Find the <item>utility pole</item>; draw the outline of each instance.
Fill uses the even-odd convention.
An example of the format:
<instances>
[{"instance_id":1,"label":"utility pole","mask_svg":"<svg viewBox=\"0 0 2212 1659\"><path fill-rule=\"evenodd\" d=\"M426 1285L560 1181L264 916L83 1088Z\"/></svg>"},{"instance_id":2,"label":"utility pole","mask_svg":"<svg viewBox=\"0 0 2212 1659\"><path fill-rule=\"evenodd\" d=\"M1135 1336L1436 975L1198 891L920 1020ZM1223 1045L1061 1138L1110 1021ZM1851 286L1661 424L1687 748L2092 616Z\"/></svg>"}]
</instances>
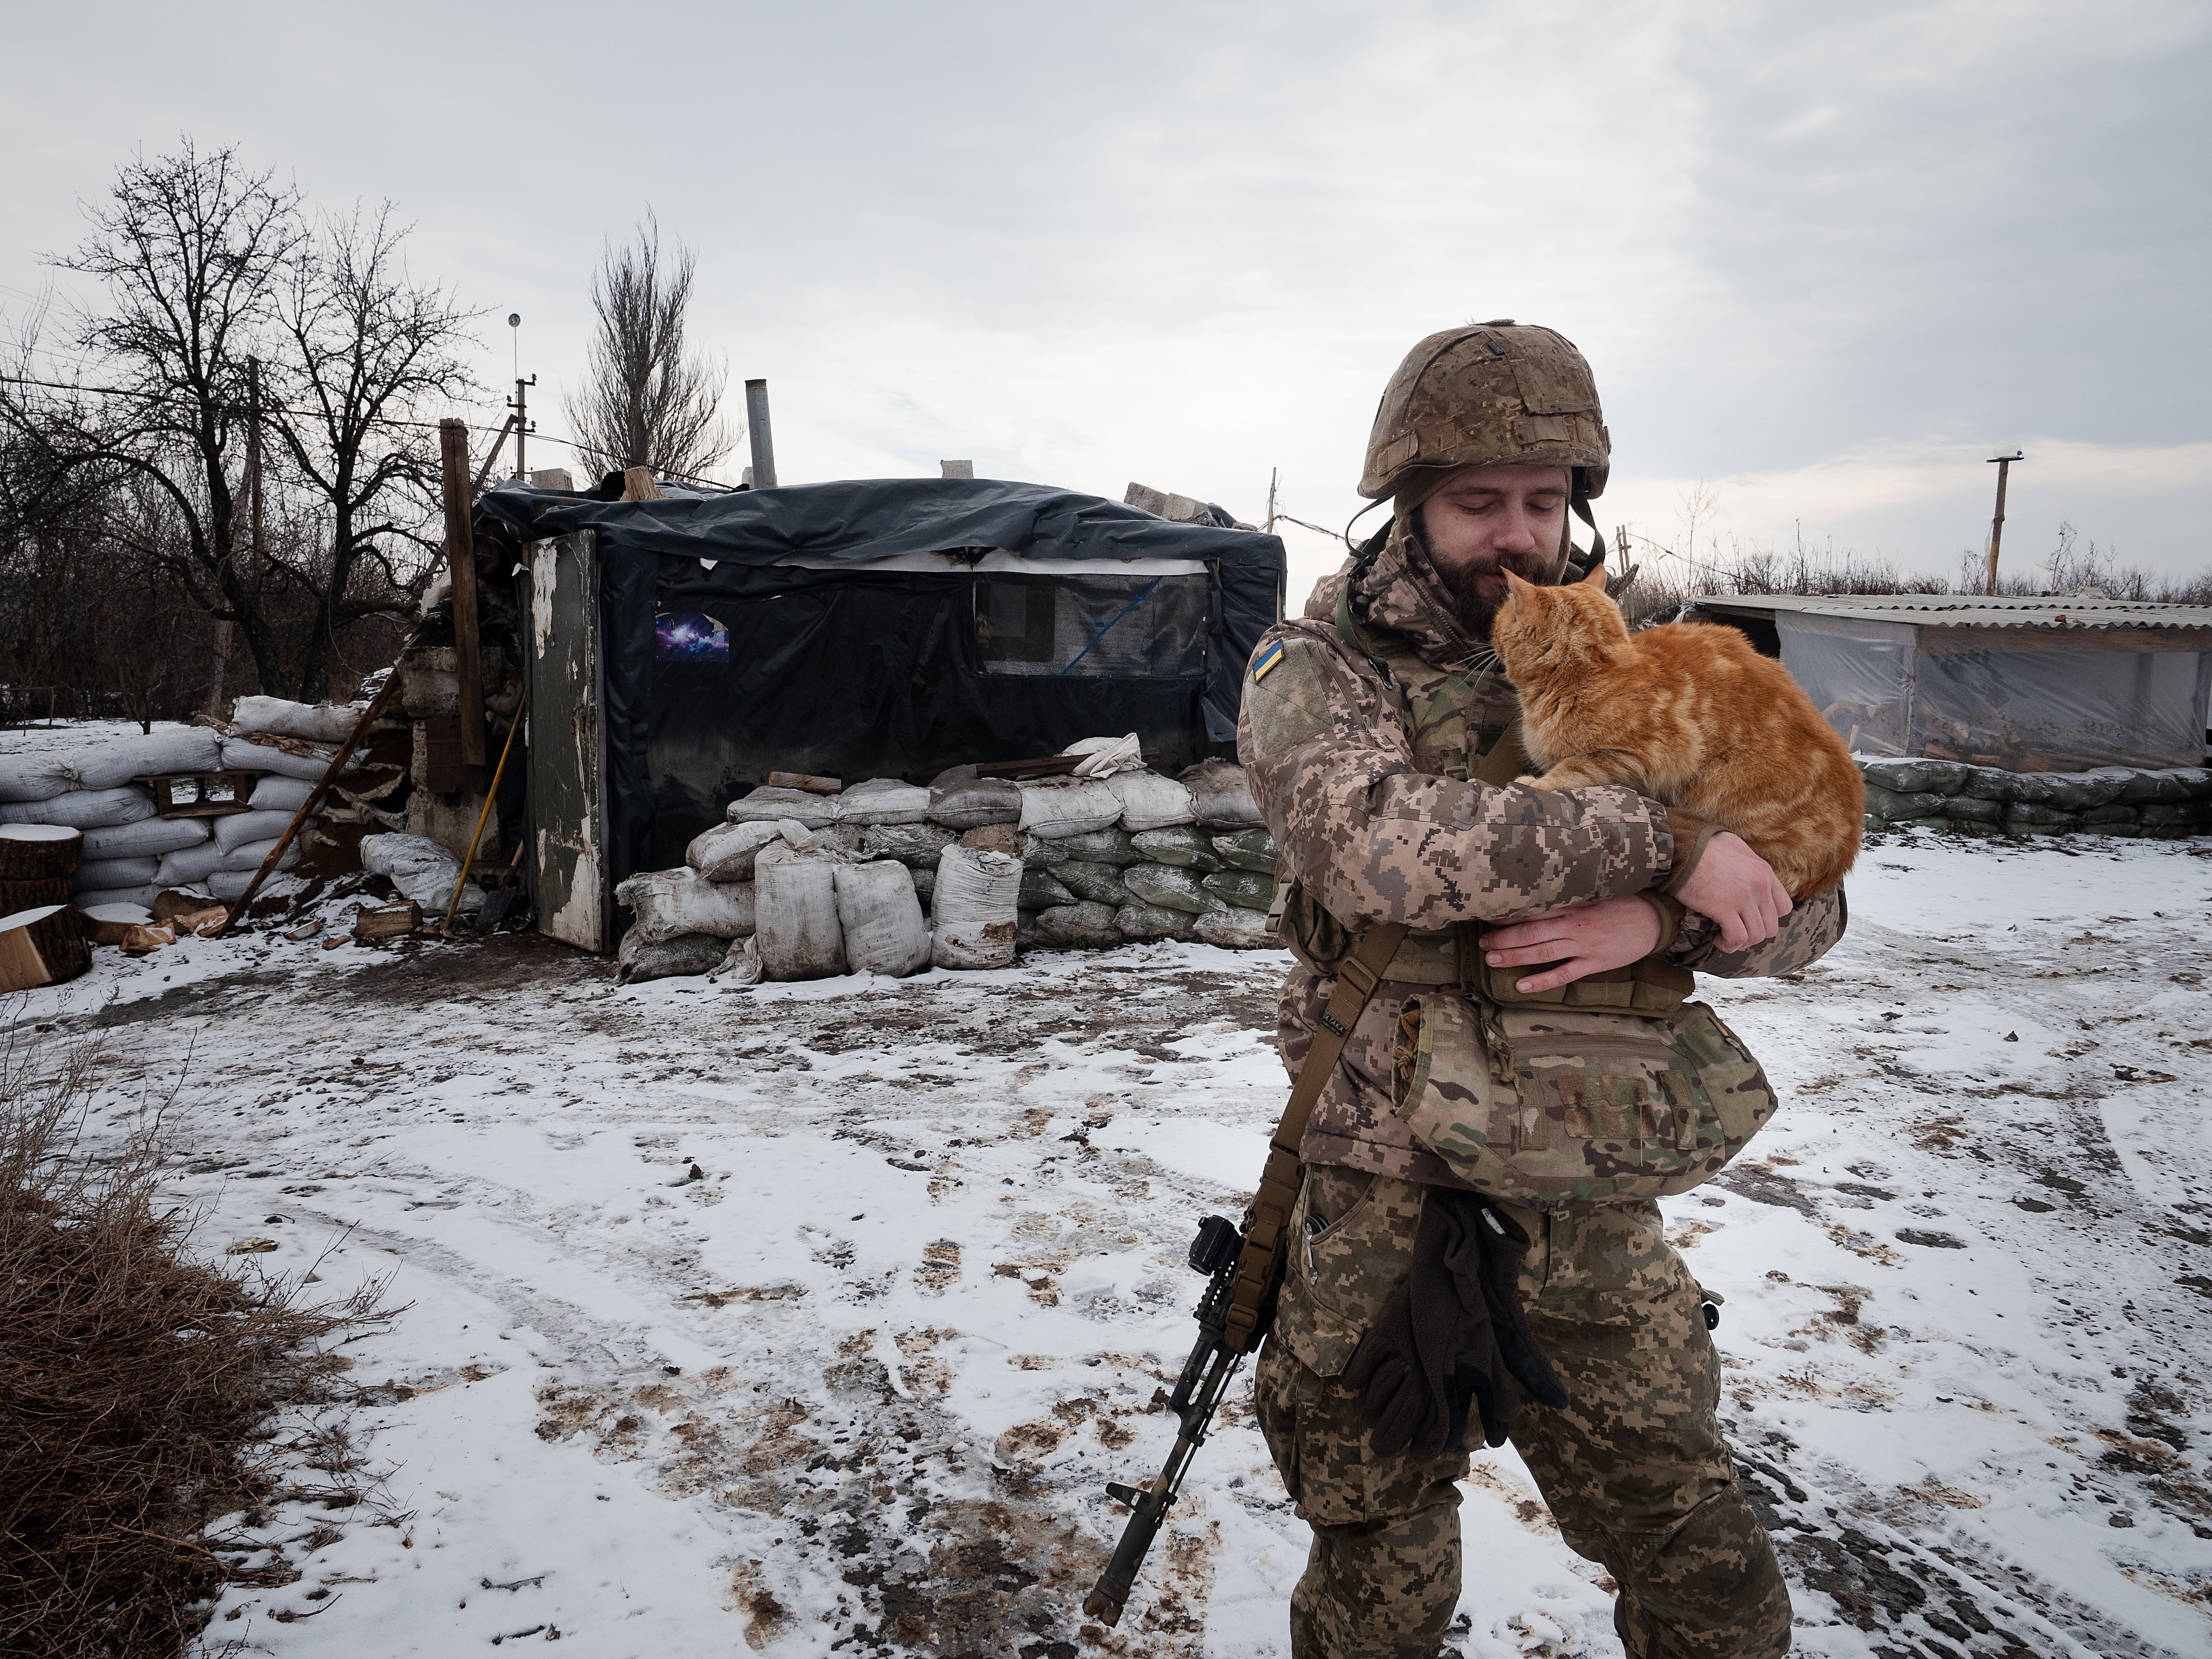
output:
<instances>
[{"instance_id":1,"label":"utility pole","mask_svg":"<svg viewBox=\"0 0 2212 1659\"><path fill-rule=\"evenodd\" d=\"M1274 530L1278 483L1279 468L1271 468L1271 476L1267 502L1265 528L1267 533L1273 534Z\"/></svg>"},{"instance_id":2,"label":"utility pole","mask_svg":"<svg viewBox=\"0 0 2212 1659\"><path fill-rule=\"evenodd\" d=\"M772 439L767 382L764 378L746 380L744 386L752 459L751 481L756 489L775 489L777 482Z\"/></svg>"},{"instance_id":3,"label":"utility pole","mask_svg":"<svg viewBox=\"0 0 2212 1659\"><path fill-rule=\"evenodd\" d=\"M2024 459L2024 453L2016 450L2012 453L1988 457L1989 463L1998 465L1995 508L1988 550L1985 596L1996 595L2002 528L2005 516L2005 504L2009 466L2014 461Z\"/></svg>"},{"instance_id":4,"label":"utility pole","mask_svg":"<svg viewBox=\"0 0 2212 1659\"><path fill-rule=\"evenodd\" d=\"M515 397L509 401L509 407L516 411L514 418L516 453L514 477L519 480L526 479L525 441L526 434L533 429L526 414L526 388L538 383L534 374L526 379L518 377L515 381Z\"/></svg>"},{"instance_id":5,"label":"utility pole","mask_svg":"<svg viewBox=\"0 0 2212 1659\"><path fill-rule=\"evenodd\" d=\"M448 418L440 422L442 486L459 707L459 745L465 767L482 769L486 762L485 727L482 690L466 425L459 419Z\"/></svg>"}]
</instances>

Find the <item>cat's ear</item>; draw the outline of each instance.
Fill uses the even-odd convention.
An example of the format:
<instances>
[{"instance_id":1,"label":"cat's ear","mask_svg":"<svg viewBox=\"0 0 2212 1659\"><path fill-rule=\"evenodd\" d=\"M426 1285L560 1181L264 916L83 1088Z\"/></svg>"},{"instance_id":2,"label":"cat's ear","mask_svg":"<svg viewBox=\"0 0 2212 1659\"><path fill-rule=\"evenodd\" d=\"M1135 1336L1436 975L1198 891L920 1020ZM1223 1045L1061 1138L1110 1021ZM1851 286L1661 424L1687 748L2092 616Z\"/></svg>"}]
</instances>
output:
<instances>
[{"instance_id":1,"label":"cat's ear","mask_svg":"<svg viewBox=\"0 0 2212 1659\"><path fill-rule=\"evenodd\" d=\"M1509 595L1516 599L1525 592L1532 591L1534 586L1508 568L1501 571L1506 580Z\"/></svg>"},{"instance_id":2,"label":"cat's ear","mask_svg":"<svg viewBox=\"0 0 2212 1659\"><path fill-rule=\"evenodd\" d=\"M1602 563L1593 566L1587 574L1581 580L1582 585L1597 584L1602 588L1606 580L1606 570Z\"/></svg>"}]
</instances>

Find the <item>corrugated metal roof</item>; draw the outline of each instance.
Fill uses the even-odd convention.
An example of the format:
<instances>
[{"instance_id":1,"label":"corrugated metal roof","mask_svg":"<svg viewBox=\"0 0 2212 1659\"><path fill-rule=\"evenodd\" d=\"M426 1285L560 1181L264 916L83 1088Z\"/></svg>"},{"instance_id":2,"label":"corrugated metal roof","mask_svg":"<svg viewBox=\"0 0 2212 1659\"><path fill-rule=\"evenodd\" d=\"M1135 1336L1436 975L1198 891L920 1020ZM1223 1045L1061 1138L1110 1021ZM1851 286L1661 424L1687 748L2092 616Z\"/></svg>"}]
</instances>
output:
<instances>
[{"instance_id":1,"label":"corrugated metal roof","mask_svg":"<svg viewBox=\"0 0 2212 1659\"><path fill-rule=\"evenodd\" d=\"M1700 595L1691 601L1693 605L1719 611L1786 611L1816 616L1862 618L1937 627L2161 628L2212 629L2212 606L2158 604L2087 597L1988 598L1976 595L1904 594L1825 595Z\"/></svg>"}]
</instances>

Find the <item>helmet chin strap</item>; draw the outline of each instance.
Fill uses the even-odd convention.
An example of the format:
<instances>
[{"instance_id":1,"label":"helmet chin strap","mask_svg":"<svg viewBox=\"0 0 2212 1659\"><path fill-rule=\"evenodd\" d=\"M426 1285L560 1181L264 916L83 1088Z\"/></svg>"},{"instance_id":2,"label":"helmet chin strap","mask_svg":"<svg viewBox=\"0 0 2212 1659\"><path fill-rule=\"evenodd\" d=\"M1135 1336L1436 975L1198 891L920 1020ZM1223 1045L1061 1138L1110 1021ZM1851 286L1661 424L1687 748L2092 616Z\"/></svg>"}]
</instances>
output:
<instances>
[{"instance_id":1,"label":"helmet chin strap","mask_svg":"<svg viewBox=\"0 0 2212 1659\"><path fill-rule=\"evenodd\" d=\"M1577 488L1571 497L1572 513L1592 529L1593 542L1589 557L1582 568L1586 577L1589 571L1604 563L1607 551L1607 544L1595 520L1587 495ZM1563 524L1561 548L1556 567L1550 579L1550 586L1563 583L1572 563L1575 550L1571 538L1571 523L1570 520Z\"/></svg>"}]
</instances>

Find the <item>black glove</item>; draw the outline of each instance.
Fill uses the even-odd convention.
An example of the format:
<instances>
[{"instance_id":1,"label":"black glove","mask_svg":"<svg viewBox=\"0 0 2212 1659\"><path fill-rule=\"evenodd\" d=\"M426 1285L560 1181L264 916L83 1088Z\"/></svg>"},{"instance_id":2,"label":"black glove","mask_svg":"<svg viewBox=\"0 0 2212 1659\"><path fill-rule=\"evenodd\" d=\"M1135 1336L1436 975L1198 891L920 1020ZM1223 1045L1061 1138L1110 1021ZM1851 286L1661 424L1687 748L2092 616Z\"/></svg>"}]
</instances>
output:
<instances>
[{"instance_id":1,"label":"black glove","mask_svg":"<svg viewBox=\"0 0 2212 1659\"><path fill-rule=\"evenodd\" d=\"M1477 1409L1486 1444L1502 1444L1521 1408L1516 1378L1544 1404L1564 1405L1567 1397L1530 1335L1518 1293L1517 1273L1528 1238L1518 1226L1475 1194L1432 1187L1427 1195L1407 1276L1366 1333L1342 1375L1343 1384L1360 1391L1374 1454L1389 1458L1407 1451L1425 1462L1462 1449L1470 1406Z\"/></svg>"}]
</instances>

